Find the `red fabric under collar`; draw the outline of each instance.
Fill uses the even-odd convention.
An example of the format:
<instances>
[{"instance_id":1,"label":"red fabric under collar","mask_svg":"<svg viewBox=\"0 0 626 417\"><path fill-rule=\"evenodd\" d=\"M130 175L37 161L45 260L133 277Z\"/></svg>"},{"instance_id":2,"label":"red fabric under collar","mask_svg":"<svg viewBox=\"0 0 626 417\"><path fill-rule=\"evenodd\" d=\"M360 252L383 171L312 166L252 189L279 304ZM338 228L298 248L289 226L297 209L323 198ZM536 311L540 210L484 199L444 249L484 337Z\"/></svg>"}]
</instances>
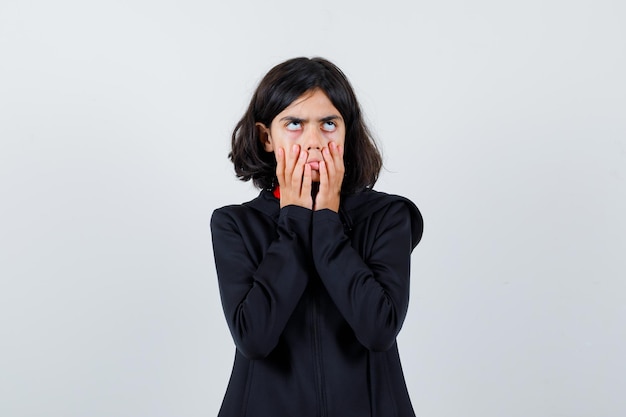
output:
<instances>
[{"instance_id":1,"label":"red fabric under collar","mask_svg":"<svg viewBox=\"0 0 626 417\"><path fill-rule=\"evenodd\" d=\"M280 199L280 190L279 186L276 186L272 192L274 196L278 199Z\"/></svg>"}]
</instances>

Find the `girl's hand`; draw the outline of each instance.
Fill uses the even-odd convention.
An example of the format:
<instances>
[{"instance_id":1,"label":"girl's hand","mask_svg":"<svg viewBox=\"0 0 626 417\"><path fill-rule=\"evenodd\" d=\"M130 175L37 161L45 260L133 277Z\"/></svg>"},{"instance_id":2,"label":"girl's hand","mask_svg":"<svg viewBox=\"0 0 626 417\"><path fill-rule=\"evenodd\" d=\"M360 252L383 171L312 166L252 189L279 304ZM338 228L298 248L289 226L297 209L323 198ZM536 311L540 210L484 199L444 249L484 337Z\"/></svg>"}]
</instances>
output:
<instances>
[{"instance_id":1,"label":"girl's hand","mask_svg":"<svg viewBox=\"0 0 626 417\"><path fill-rule=\"evenodd\" d=\"M345 170L343 158L343 154L344 150L342 146L338 146L334 142L330 142L328 147L322 150L323 161L320 161L319 169L320 177L320 183L319 190L315 199L314 210L329 209L338 213L339 208L341 188Z\"/></svg>"},{"instance_id":2,"label":"girl's hand","mask_svg":"<svg viewBox=\"0 0 626 417\"><path fill-rule=\"evenodd\" d=\"M276 173L280 188L280 208L284 207L288 205L295 205L307 208L312 210L313 204L313 200L311 194L312 184L311 167L306 163L307 157L307 153L301 149L299 145L293 145L292 149L287 153L284 148L279 148L276 153L276 158L277 162Z\"/></svg>"}]
</instances>

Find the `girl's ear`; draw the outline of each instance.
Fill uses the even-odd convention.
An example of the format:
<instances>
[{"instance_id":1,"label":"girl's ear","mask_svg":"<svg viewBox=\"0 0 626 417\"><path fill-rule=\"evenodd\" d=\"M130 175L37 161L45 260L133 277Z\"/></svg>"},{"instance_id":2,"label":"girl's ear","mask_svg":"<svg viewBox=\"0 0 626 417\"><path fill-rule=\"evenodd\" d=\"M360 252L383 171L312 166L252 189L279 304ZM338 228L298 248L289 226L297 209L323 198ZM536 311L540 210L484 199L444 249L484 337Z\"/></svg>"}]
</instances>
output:
<instances>
[{"instance_id":1,"label":"girl's ear","mask_svg":"<svg viewBox=\"0 0 626 417\"><path fill-rule=\"evenodd\" d=\"M266 152L274 152L273 145L271 139L270 131L264 124L260 122L256 122L256 127L258 131L260 140L263 145Z\"/></svg>"}]
</instances>

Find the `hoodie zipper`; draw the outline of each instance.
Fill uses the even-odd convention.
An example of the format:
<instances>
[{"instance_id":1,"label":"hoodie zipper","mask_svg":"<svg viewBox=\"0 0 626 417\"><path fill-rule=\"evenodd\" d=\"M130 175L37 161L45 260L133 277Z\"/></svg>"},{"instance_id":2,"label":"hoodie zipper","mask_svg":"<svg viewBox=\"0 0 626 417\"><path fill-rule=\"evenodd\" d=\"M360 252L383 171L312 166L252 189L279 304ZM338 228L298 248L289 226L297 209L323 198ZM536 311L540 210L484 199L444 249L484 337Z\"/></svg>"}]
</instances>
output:
<instances>
[{"instance_id":1,"label":"hoodie zipper","mask_svg":"<svg viewBox=\"0 0 626 417\"><path fill-rule=\"evenodd\" d=\"M322 362L322 351L319 330L318 300L319 300L317 286L313 294L312 305L312 329L314 368L316 387L316 391L318 404L319 414L320 417L326 417L327 415L326 398L324 386L324 376Z\"/></svg>"}]
</instances>

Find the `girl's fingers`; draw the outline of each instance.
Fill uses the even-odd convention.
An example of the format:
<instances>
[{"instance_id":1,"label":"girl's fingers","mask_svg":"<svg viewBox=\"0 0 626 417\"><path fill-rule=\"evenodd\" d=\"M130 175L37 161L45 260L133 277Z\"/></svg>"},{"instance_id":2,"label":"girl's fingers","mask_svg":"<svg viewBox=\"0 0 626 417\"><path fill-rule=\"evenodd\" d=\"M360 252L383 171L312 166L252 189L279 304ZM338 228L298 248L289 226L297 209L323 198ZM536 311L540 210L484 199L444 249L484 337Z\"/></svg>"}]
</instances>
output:
<instances>
[{"instance_id":1,"label":"girl's fingers","mask_svg":"<svg viewBox=\"0 0 626 417\"><path fill-rule=\"evenodd\" d=\"M324 148L322 152L322 154L325 164L325 170L328 176L328 177L333 178L335 177L335 161L333 157L329 148ZM321 174L321 168L320 170L320 176Z\"/></svg>"},{"instance_id":2,"label":"girl's fingers","mask_svg":"<svg viewBox=\"0 0 626 417\"><path fill-rule=\"evenodd\" d=\"M311 167L306 162L308 154L297 145L293 145L288 151L283 148L279 148L276 152L276 159L277 163L276 172L281 189L280 198L280 208L284 207L288 205L296 205L312 209L312 198L311 194L312 186L312 180Z\"/></svg>"},{"instance_id":3,"label":"girl's fingers","mask_svg":"<svg viewBox=\"0 0 626 417\"><path fill-rule=\"evenodd\" d=\"M299 150L299 146L294 144L289 152L285 151L285 171L284 175L286 180L289 181L289 177L290 177L294 169L296 162L298 158Z\"/></svg>"},{"instance_id":4,"label":"girl's fingers","mask_svg":"<svg viewBox=\"0 0 626 417\"><path fill-rule=\"evenodd\" d=\"M340 193L342 177L338 178L331 175L331 167L333 163L332 158L328 157L329 160L320 161L319 166L320 184L318 193L315 199L314 210L326 209L330 209L336 212L338 212L340 200Z\"/></svg>"},{"instance_id":5,"label":"girl's fingers","mask_svg":"<svg viewBox=\"0 0 626 417\"><path fill-rule=\"evenodd\" d=\"M329 181L329 177L327 167L327 163L324 161L320 161L319 164L320 186L320 190L325 190L328 186Z\"/></svg>"},{"instance_id":6,"label":"girl's fingers","mask_svg":"<svg viewBox=\"0 0 626 417\"><path fill-rule=\"evenodd\" d=\"M277 163L276 170L276 174L279 184L279 185L284 186L285 182L284 174L285 172L285 152L283 148L279 148L276 153L276 159Z\"/></svg>"},{"instance_id":7,"label":"girl's fingers","mask_svg":"<svg viewBox=\"0 0 626 417\"><path fill-rule=\"evenodd\" d=\"M307 155L305 151L301 151L297 160L294 167L291 178L291 183L293 187L297 190L301 189L302 181L302 177L306 168L306 163Z\"/></svg>"},{"instance_id":8,"label":"girl's fingers","mask_svg":"<svg viewBox=\"0 0 626 417\"><path fill-rule=\"evenodd\" d=\"M343 175L344 170L343 151L344 150L342 146L340 146L333 142L332 141L329 145L330 150L337 173Z\"/></svg>"},{"instance_id":9,"label":"girl's fingers","mask_svg":"<svg viewBox=\"0 0 626 417\"><path fill-rule=\"evenodd\" d=\"M309 164L305 164L302 179L301 194L300 192L301 197L306 198L311 198L312 179L311 168Z\"/></svg>"}]
</instances>

